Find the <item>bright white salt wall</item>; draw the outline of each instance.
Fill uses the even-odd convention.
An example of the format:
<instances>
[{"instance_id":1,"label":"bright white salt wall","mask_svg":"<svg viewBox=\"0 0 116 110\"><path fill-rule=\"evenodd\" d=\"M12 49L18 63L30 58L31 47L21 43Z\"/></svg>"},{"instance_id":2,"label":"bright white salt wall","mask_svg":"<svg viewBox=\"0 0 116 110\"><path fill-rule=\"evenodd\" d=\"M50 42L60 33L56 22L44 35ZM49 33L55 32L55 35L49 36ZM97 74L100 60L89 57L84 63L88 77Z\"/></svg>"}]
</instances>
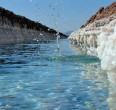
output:
<instances>
[{"instance_id":1,"label":"bright white salt wall","mask_svg":"<svg viewBox=\"0 0 116 110\"><path fill-rule=\"evenodd\" d=\"M97 50L98 56L101 60L101 67L103 70L107 70L109 72L116 73L116 27L114 27L114 29L111 33L108 28L106 30L102 30L101 34L100 35L99 37L98 35L98 42L97 40L98 45Z\"/></svg>"},{"instance_id":2,"label":"bright white salt wall","mask_svg":"<svg viewBox=\"0 0 116 110\"><path fill-rule=\"evenodd\" d=\"M109 28L102 30L102 31L99 37L98 38L98 45L97 50L98 56L101 60L101 67L103 70L107 70L108 78L108 79L110 83L109 91L109 95L108 102L111 110L116 110L115 101L116 103L116 28L115 26L112 32L108 30L111 28Z\"/></svg>"}]
</instances>

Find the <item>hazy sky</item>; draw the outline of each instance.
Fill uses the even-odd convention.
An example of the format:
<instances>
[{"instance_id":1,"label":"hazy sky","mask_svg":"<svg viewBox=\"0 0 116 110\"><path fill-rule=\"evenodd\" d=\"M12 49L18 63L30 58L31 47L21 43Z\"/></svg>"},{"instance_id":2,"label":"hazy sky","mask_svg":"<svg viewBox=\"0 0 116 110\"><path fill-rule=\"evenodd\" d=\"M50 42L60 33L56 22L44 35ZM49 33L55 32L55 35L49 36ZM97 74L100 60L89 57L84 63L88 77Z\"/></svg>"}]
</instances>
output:
<instances>
[{"instance_id":1,"label":"hazy sky","mask_svg":"<svg viewBox=\"0 0 116 110\"><path fill-rule=\"evenodd\" d=\"M30 19L35 21L39 21L43 24L48 26L49 27L54 28L61 31L61 32L65 32L75 30L77 29L89 19L92 15L97 12L99 8L103 6L105 7L109 5L116 0L0 0L0 6L12 11L16 14L22 15L25 16Z\"/></svg>"}]
</instances>

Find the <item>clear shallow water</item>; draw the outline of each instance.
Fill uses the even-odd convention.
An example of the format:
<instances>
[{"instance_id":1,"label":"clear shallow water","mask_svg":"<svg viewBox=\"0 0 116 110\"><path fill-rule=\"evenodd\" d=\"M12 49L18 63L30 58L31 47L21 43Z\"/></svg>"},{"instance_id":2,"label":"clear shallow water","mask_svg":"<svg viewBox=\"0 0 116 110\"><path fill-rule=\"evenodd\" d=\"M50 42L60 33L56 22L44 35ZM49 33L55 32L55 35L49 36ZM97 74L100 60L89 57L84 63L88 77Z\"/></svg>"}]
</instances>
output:
<instances>
[{"instance_id":1,"label":"clear shallow water","mask_svg":"<svg viewBox=\"0 0 116 110\"><path fill-rule=\"evenodd\" d=\"M61 50L60 51L60 57L58 54L56 47L56 42L51 42L47 44L32 44L5 46L0 46L0 110L109 110L109 104L107 101L109 94L107 74L100 69L99 60L94 57L79 55L69 46L69 40L61 40L60 43Z\"/></svg>"}]
</instances>

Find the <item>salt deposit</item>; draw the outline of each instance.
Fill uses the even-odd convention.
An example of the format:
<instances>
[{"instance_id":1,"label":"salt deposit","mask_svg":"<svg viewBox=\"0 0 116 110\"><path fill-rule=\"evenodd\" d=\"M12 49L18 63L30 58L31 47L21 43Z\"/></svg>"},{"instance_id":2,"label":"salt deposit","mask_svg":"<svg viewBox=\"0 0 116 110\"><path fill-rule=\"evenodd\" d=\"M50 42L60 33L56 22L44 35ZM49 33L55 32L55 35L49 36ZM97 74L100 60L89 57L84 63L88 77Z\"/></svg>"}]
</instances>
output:
<instances>
[{"instance_id":1,"label":"salt deposit","mask_svg":"<svg viewBox=\"0 0 116 110\"><path fill-rule=\"evenodd\" d=\"M77 45L84 49L85 49L87 55L93 55L99 57L101 60L101 68L104 70L108 70L106 71L116 73L116 25L116 16L110 16L110 17L99 20L96 21L90 24L89 24L85 27L73 32L69 37L70 40L73 45ZM112 21L111 19L112 17Z\"/></svg>"},{"instance_id":2,"label":"salt deposit","mask_svg":"<svg viewBox=\"0 0 116 110\"><path fill-rule=\"evenodd\" d=\"M106 32L103 31L98 38L98 44L99 42L97 49L98 56L101 60L101 67L106 70L111 70L115 68L116 66L116 58L115 60L116 56L116 29L115 31L116 26L114 29L114 32L113 33L107 30Z\"/></svg>"}]
</instances>

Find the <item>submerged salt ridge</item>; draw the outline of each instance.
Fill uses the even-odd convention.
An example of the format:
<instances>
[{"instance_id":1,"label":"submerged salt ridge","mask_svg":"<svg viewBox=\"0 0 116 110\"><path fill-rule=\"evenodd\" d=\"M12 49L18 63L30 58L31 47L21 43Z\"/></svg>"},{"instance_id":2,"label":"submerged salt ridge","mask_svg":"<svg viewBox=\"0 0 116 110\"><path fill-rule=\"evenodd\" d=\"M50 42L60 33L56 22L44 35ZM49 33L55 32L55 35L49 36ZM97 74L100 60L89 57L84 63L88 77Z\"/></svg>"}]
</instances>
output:
<instances>
[{"instance_id":1,"label":"submerged salt ridge","mask_svg":"<svg viewBox=\"0 0 116 110\"><path fill-rule=\"evenodd\" d=\"M111 16L110 17L99 20L96 21L88 25L84 28L79 29L79 30L72 33L69 38L70 38L72 44L77 44L75 45L81 46L83 51L86 51L87 54L92 55L98 56L101 60L101 65L102 69L109 71L115 71L116 69L116 26L115 28L116 22L116 16L113 15Z\"/></svg>"}]
</instances>

